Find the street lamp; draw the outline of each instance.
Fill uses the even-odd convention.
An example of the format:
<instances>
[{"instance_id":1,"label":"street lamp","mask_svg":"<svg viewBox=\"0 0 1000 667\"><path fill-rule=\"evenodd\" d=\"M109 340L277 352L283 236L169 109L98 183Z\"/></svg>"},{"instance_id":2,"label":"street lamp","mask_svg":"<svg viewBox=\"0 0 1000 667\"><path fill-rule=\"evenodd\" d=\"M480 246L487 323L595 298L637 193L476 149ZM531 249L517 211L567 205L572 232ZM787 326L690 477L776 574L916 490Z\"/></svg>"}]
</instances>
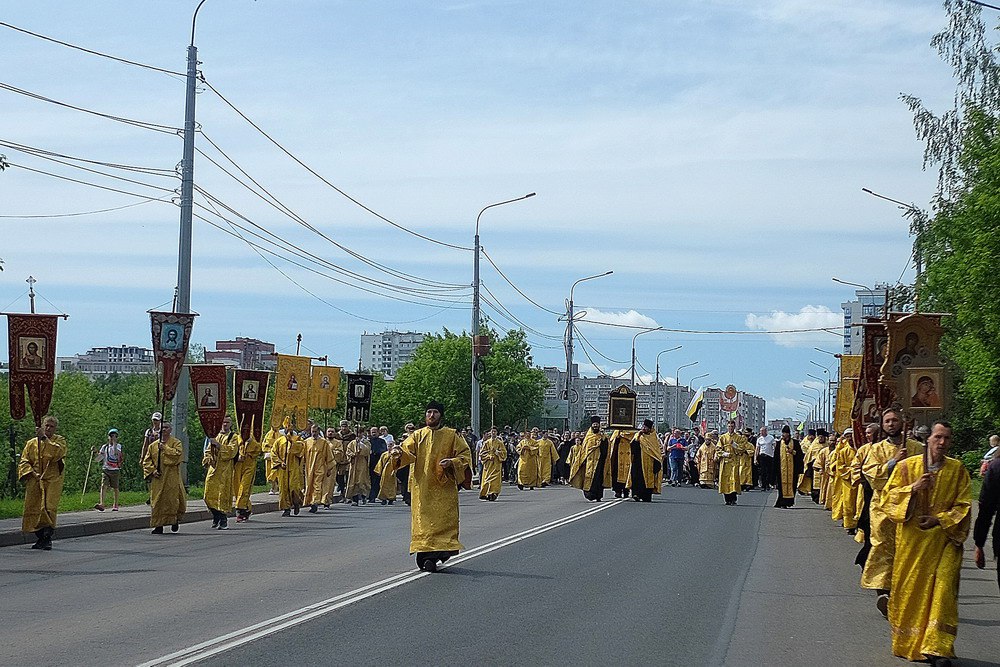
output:
<instances>
[{"instance_id":1,"label":"street lamp","mask_svg":"<svg viewBox=\"0 0 1000 667\"><path fill-rule=\"evenodd\" d=\"M635 390L636 345L636 340L638 336L656 331L662 330L664 328L659 326L657 327L640 331L633 336L631 356L631 372L630 385L633 391Z\"/></svg>"},{"instance_id":2,"label":"street lamp","mask_svg":"<svg viewBox=\"0 0 1000 667\"><path fill-rule=\"evenodd\" d=\"M856 287L867 290L873 292L874 290L866 285L858 283L843 280L836 277L831 277L833 281L844 285Z\"/></svg>"},{"instance_id":3,"label":"street lamp","mask_svg":"<svg viewBox=\"0 0 1000 667\"><path fill-rule=\"evenodd\" d=\"M181 171L178 265L174 311L181 313L191 313L191 288L194 164L196 120L195 114L198 58L195 43L195 26L198 13L206 0L200 0L192 16L191 40L187 50L187 61L185 111ZM189 444L187 433L189 390L188 370L187 365L183 365L172 405L172 425L174 435L181 440L185 465L181 466L181 479L186 487Z\"/></svg>"},{"instance_id":4,"label":"street lamp","mask_svg":"<svg viewBox=\"0 0 1000 667\"><path fill-rule=\"evenodd\" d=\"M832 422L832 406L833 402L832 389L832 384L830 372L830 369L810 359L810 363L822 369L826 377L825 385L826 397L826 412L825 417L828 424Z\"/></svg>"},{"instance_id":5,"label":"street lamp","mask_svg":"<svg viewBox=\"0 0 1000 667\"><path fill-rule=\"evenodd\" d=\"M585 277L577 280L571 286L569 299L567 303L567 316L566 353L567 360L565 392L567 404L567 415L564 430L569 430L571 408L573 401L571 397L572 385L573 363L573 343L574 309L573 293L576 285L582 282L607 276L614 274L612 269L603 273Z\"/></svg>"},{"instance_id":6,"label":"street lamp","mask_svg":"<svg viewBox=\"0 0 1000 667\"><path fill-rule=\"evenodd\" d=\"M807 373L807 377L814 379L822 383L823 388L820 392L820 412L824 421L827 421L826 417L827 413L827 405L828 383L826 380L812 374Z\"/></svg>"},{"instance_id":7,"label":"street lamp","mask_svg":"<svg viewBox=\"0 0 1000 667\"><path fill-rule=\"evenodd\" d=\"M683 348L682 344L675 347L660 351L656 356L655 382L656 398L655 419L657 423L655 428L659 428L660 416L661 399L660 378L660 355ZM663 415L665 418L665 410Z\"/></svg>"},{"instance_id":8,"label":"street lamp","mask_svg":"<svg viewBox=\"0 0 1000 667\"><path fill-rule=\"evenodd\" d=\"M696 361L680 366L675 373L675 420L674 427L676 428L680 421L680 410L679 406L680 400L679 401L680 393L679 374L680 370L697 365L699 361Z\"/></svg>"},{"instance_id":9,"label":"street lamp","mask_svg":"<svg viewBox=\"0 0 1000 667\"><path fill-rule=\"evenodd\" d=\"M478 438L480 434L480 386L477 367L479 346L480 316L480 242L479 227L482 214L488 209L523 200L535 196L534 192L523 196L487 205L479 212L476 221L474 244L473 308L472 313L472 340L471 393L471 423L473 431Z\"/></svg>"},{"instance_id":10,"label":"street lamp","mask_svg":"<svg viewBox=\"0 0 1000 667\"><path fill-rule=\"evenodd\" d=\"M842 357L842 354L833 352L816 347L812 348L819 352L827 354L833 356L838 359Z\"/></svg>"}]
</instances>

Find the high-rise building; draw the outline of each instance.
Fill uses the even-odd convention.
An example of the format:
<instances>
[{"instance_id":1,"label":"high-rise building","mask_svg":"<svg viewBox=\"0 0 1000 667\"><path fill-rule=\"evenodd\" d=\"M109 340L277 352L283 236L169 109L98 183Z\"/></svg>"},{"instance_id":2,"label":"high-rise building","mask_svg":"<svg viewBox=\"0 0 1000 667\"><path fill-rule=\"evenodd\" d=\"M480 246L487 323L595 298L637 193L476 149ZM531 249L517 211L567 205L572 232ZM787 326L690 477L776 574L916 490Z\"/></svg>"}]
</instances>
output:
<instances>
[{"instance_id":1,"label":"high-rise building","mask_svg":"<svg viewBox=\"0 0 1000 667\"><path fill-rule=\"evenodd\" d=\"M853 325L864 323L866 317L880 317L886 302L886 295L889 285L884 283L877 283L874 289L859 289L855 291L855 300L841 303L844 314L843 353L850 355L861 355L863 350L863 327Z\"/></svg>"},{"instance_id":2,"label":"high-rise building","mask_svg":"<svg viewBox=\"0 0 1000 667\"><path fill-rule=\"evenodd\" d=\"M372 371L381 372L387 380L391 380L396 374L400 367L411 360L417 348L427 335L423 333L411 332L386 331L381 333L373 334L364 333L361 337L360 361L362 368Z\"/></svg>"},{"instance_id":3,"label":"high-rise building","mask_svg":"<svg viewBox=\"0 0 1000 667\"><path fill-rule=\"evenodd\" d=\"M93 379L108 377L115 374L125 375L150 373L154 372L154 359L152 350L144 347L123 345L118 347L99 347L91 348L87 353L66 357L58 357L56 361L56 373L71 371L79 372Z\"/></svg>"},{"instance_id":4,"label":"high-rise building","mask_svg":"<svg viewBox=\"0 0 1000 667\"><path fill-rule=\"evenodd\" d=\"M262 341L254 338L237 337L233 340L215 341L216 350L205 350L205 363L216 363L248 369L273 370L277 363L274 344Z\"/></svg>"}]
</instances>

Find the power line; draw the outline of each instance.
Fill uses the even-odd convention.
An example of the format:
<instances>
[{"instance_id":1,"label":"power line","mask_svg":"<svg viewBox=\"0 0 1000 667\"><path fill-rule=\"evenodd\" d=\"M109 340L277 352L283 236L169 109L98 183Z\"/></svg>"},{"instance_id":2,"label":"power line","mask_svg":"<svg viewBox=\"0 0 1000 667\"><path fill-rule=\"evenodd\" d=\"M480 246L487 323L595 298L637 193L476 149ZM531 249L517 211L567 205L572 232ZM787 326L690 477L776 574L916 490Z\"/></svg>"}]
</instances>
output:
<instances>
[{"instance_id":1,"label":"power line","mask_svg":"<svg viewBox=\"0 0 1000 667\"><path fill-rule=\"evenodd\" d=\"M842 328L838 326L828 327L775 330L700 330L678 329L659 327L664 332L701 335L706 334L747 335L766 335L789 334L820 332L834 333L840 335ZM577 318L575 322L620 328L648 330L650 326L641 326L620 324L582 318Z\"/></svg>"},{"instance_id":2,"label":"power line","mask_svg":"<svg viewBox=\"0 0 1000 667\"><path fill-rule=\"evenodd\" d=\"M58 158L100 166L147 174L147 175L176 177L177 172L176 168L165 168L145 167L105 161L93 160L76 156L60 153L7 140L0 139L0 146L6 147L32 155Z\"/></svg>"},{"instance_id":3,"label":"power line","mask_svg":"<svg viewBox=\"0 0 1000 667\"><path fill-rule=\"evenodd\" d=\"M24 29L2 21L0 21L0 26L40 39L73 49L126 64L159 72L174 76L183 78L186 74L138 62L129 60L73 44Z\"/></svg>"},{"instance_id":4,"label":"power line","mask_svg":"<svg viewBox=\"0 0 1000 667\"><path fill-rule=\"evenodd\" d=\"M18 168L23 170L48 176L54 178L71 182L99 189L127 195L143 199L149 201L161 201L162 199L101 185L89 182L34 168L8 161L6 166Z\"/></svg>"},{"instance_id":5,"label":"power line","mask_svg":"<svg viewBox=\"0 0 1000 667\"><path fill-rule=\"evenodd\" d=\"M34 215L0 215L0 218L7 219L49 219L75 217L106 213L125 209L146 204L155 201L163 202L168 200L167 196L157 199L150 199L121 206L96 210L79 212L42 215L38 214Z\"/></svg>"},{"instance_id":6,"label":"power line","mask_svg":"<svg viewBox=\"0 0 1000 667\"><path fill-rule=\"evenodd\" d=\"M575 329L575 334L585 341L593 350L598 355L609 362L617 364L625 364L630 362L621 361L612 359L606 355L600 352L588 338L581 333L579 329Z\"/></svg>"},{"instance_id":7,"label":"power line","mask_svg":"<svg viewBox=\"0 0 1000 667\"><path fill-rule=\"evenodd\" d=\"M22 151L29 155L60 164L76 169L108 178L146 187L163 192L170 193L175 193L174 189L158 186L138 180L112 174L80 165L74 164L68 161L46 155Z\"/></svg>"},{"instance_id":8,"label":"power line","mask_svg":"<svg viewBox=\"0 0 1000 667\"><path fill-rule=\"evenodd\" d=\"M40 101L88 114L119 122L140 128L163 133L175 135L182 133L182 129L171 126L137 120L105 113L74 105L4 83L0 81L0 89L5 90Z\"/></svg>"},{"instance_id":9,"label":"power line","mask_svg":"<svg viewBox=\"0 0 1000 667\"><path fill-rule=\"evenodd\" d=\"M289 208L255 179L242 167L237 163L208 136L202 131L202 137L245 177L251 181L263 194L255 190L209 156L202 151L197 149L200 154L235 181L268 204L300 225L324 239L351 256L365 264L401 279L429 287L444 287L451 288L466 287L463 285L430 280L387 267L347 247L331 238Z\"/></svg>"},{"instance_id":10,"label":"power line","mask_svg":"<svg viewBox=\"0 0 1000 667\"><path fill-rule=\"evenodd\" d=\"M554 340L560 340L560 337L549 334L546 334L531 327L513 315L513 313L501 303L499 299L493 294L485 284L481 284L482 287L493 300L497 306L504 310L509 315L512 320L517 322L524 329L542 337Z\"/></svg>"},{"instance_id":11,"label":"power line","mask_svg":"<svg viewBox=\"0 0 1000 667\"><path fill-rule=\"evenodd\" d=\"M481 251L488 261L502 278L519 294L527 301L538 308L553 315L560 316L564 315L564 313L557 312L543 306L532 299L514 284L497 265L484 248L481 247Z\"/></svg>"},{"instance_id":12,"label":"power line","mask_svg":"<svg viewBox=\"0 0 1000 667\"><path fill-rule=\"evenodd\" d=\"M374 216L400 230L429 242L454 249L472 251L471 248L441 241L412 230L390 219L374 210L332 183L317 172L279 143L224 96L202 75L200 80L228 106L277 148L310 173L336 192L356 205Z\"/></svg>"}]
</instances>

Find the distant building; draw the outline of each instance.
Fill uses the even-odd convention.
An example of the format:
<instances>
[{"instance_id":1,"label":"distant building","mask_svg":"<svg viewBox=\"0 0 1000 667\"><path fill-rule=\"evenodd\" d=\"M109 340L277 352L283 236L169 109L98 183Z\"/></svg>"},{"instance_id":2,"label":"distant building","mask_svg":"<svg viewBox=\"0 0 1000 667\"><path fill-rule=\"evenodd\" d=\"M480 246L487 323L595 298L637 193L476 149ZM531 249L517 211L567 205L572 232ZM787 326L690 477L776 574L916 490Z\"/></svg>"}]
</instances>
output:
<instances>
[{"instance_id":1,"label":"distant building","mask_svg":"<svg viewBox=\"0 0 1000 667\"><path fill-rule=\"evenodd\" d=\"M56 373L71 371L79 372L93 379L105 378L115 374L124 375L154 373L154 359L152 349L136 346L123 345L119 347L94 347L86 353L68 357L56 357Z\"/></svg>"},{"instance_id":2,"label":"distant building","mask_svg":"<svg viewBox=\"0 0 1000 667\"><path fill-rule=\"evenodd\" d=\"M386 331L378 334L370 334L366 333L361 336L360 360L362 368L382 373L387 380L394 378L400 367L411 360L417 348L427 335L423 333L411 332Z\"/></svg>"},{"instance_id":3,"label":"distant building","mask_svg":"<svg viewBox=\"0 0 1000 667\"><path fill-rule=\"evenodd\" d=\"M769 433L776 435L780 433L783 427L788 425L794 435L798 422L789 417L787 418L772 420L768 421L766 425L768 429Z\"/></svg>"},{"instance_id":4,"label":"distant building","mask_svg":"<svg viewBox=\"0 0 1000 667\"><path fill-rule=\"evenodd\" d=\"M274 370L277 362L274 344L252 338L238 337L234 340L216 341L214 350L205 350L205 362L223 364L229 366L248 369L269 370Z\"/></svg>"},{"instance_id":5,"label":"distant building","mask_svg":"<svg viewBox=\"0 0 1000 667\"><path fill-rule=\"evenodd\" d=\"M855 291L855 300L841 303L844 314L843 349L843 354L854 355L862 355L863 347L863 327L853 325L865 322L865 317L880 317L885 306L886 298L886 293L889 288L888 284L877 283L874 290L860 289Z\"/></svg>"}]
</instances>

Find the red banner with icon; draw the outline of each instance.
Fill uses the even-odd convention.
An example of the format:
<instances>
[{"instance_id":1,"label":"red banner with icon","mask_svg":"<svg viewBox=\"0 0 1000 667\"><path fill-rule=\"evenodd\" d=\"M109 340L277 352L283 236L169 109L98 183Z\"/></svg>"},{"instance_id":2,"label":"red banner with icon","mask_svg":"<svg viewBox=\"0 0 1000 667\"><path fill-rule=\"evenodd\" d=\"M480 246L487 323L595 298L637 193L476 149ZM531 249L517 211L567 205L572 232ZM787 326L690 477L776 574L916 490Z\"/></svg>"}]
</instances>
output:
<instances>
[{"instance_id":1,"label":"red banner with icon","mask_svg":"<svg viewBox=\"0 0 1000 667\"><path fill-rule=\"evenodd\" d=\"M270 375L268 371L236 369L234 377L234 401L238 430L242 439L247 442L252 434L254 440L261 441L263 431L265 403Z\"/></svg>"},{"instance_id":2,"label":"red banner with icon","mask_svg":"<svg viewBox=\"0 0 1000 667\"><path fill-rule=\"evenodd\" d=\"M185 362L193 324L196 313L179 313L150 311L152 342L157 372L157 402L171 401L174 397L180 377L181 370Z\"/></svg>"},{"instance_id":3,"label":"red banner with icon","mask_svg":"<svg viewBox=\"0 0 1000 667\"><path fill-rule=\"evenodd\" d=\"M8 344L10 365L9 384L10 412L12 418L18 420L26 417L25 390L28 398L35 424L40 427L42 419L49 409L54 385L56 344L58 315L22 314L8 314Z\"/></svg>"}]
</instances>

